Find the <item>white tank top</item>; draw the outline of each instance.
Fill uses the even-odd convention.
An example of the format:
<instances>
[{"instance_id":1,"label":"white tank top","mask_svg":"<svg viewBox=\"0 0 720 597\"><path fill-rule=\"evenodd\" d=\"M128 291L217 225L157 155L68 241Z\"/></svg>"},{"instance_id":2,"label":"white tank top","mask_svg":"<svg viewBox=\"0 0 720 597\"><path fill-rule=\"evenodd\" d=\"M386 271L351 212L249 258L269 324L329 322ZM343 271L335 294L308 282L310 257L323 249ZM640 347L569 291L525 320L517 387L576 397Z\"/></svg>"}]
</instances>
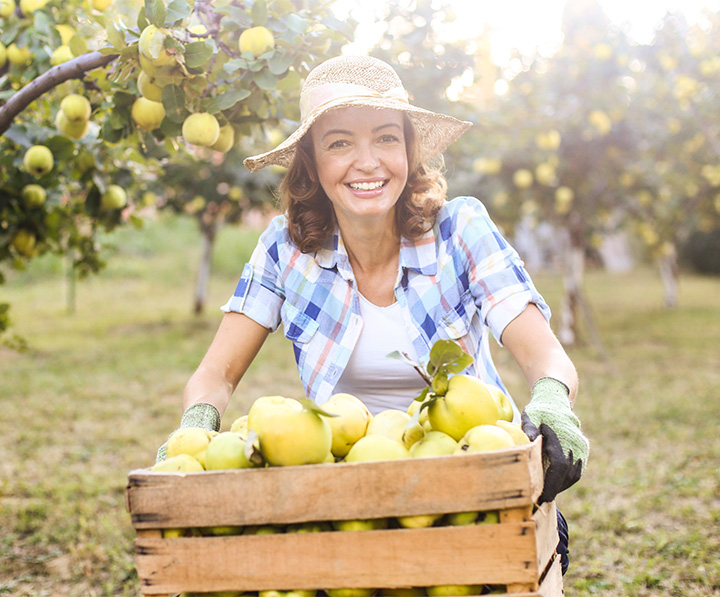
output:
<instances>
[{"instance_id":1,"label":"white tank top","mask_svg":"<svg viewBox=\"0 0 720 597\"><path fill-rule=\"evenodd\" d=\"M386 307L378 307L359 294L360 312L363 322L363 328L347 365L336 386L334 391L352 394L364 402L373 415L383 410L390 409L406 410L414 399L426 386L424 381L413 367L400 360L386 357L390 353L396 350L406 353L414 362L417 357L404 321L402 310L398 302Z\"/></svg>"}]
</instances>

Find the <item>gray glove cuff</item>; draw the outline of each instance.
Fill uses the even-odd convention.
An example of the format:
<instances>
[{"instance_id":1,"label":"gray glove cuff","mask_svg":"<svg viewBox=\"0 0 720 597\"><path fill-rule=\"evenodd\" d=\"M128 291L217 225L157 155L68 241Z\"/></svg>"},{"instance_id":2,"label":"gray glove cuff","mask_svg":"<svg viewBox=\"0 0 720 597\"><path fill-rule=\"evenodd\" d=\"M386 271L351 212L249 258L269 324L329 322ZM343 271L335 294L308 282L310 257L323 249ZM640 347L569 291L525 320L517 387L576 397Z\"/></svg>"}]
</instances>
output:
<instances>
[{"instance_id":1,"label":"gray glove cuff","mask_svg":"<svg viewBox=\"0 0 720 597\"><path fill-rule=\"evenodd\" d=\"M187 408L181 418L180 428L194 427L198 427L214 431L220 431L221 417L219 412L214 405L207 403L196 403Z\"/></svg>"}]
</instances>

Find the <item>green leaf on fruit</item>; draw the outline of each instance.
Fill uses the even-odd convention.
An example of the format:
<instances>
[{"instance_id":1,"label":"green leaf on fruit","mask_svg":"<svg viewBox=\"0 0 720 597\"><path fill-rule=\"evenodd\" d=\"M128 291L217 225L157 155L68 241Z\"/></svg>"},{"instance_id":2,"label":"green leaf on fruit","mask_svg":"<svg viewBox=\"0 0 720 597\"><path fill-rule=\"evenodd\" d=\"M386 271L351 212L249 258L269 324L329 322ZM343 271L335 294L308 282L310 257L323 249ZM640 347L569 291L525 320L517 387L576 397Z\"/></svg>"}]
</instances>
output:
<instances>
[{"instance_id":1,"label":"green leaf on fruit","mask_svg":"<svg viewBox=\"0 0 720 597\"><path fill-rule=\"evenodd\" d=\"M124 37L121 32L117 29L116 25L111 21L108 25L106 30L107 32L109 42L113 48L119 50L125 47ZM73 44L79 36L74 36L71 40L70 44L71 52L72 50L74 55Z\"/></svg>"},{"instance_id":2,"label":"green leaf on fruit","mask_svg":"<svg viewBox=\"0 0 720 597\"><path fill-rule=\"evenodd\" d=\"M427 367L428 372L432 377L442 369L449 373L460 373L474 361L473 357L466 353L458 343L452 340L437 340L431 349L429 361Z\"/></svg>"},{"instance_id":3,"label":"green leaf on fruit","mask_svg":"<svg viewBox=\"0 0 720 597\"><path fill-rule=\"evenodd\" d=\"M266 25L268 18L268 11L266 2L263 0L256 0L252 5L251 11L251 15L253 24L257 26L262 25Z\"/></svg>"}]
</instances>

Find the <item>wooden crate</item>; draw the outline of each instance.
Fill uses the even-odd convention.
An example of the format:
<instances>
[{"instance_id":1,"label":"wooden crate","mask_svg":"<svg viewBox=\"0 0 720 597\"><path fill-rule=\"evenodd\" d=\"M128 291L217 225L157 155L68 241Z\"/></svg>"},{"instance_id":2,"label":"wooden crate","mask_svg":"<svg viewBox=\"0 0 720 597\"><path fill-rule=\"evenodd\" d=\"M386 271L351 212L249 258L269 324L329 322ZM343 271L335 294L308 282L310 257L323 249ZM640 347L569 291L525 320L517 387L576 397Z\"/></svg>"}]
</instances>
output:
<instances>
[{"instance_id":1,"label":"wooden crate","mask_svg":"<svg viewBox=\"0 0 720 597\"><path fill-rule=\"evenodd\" d=\"M177 474L132 470L126 492L127 506L136 532L136 566L144 595L231 590L255 591L272 589L387 588L417 586L481 584L506 585L508 595L555 597L562 594L562 578L555 550L558 540L555 504L533 507L542 489L541 440L531 444L487 453L378 462L329 464ZM361 519L472 511L500 510L500 523L468 526L437 526L419 529L394 528L379 530L162 538L162 529L302 523L306 522Z\"/></svg>"}]
</instances>

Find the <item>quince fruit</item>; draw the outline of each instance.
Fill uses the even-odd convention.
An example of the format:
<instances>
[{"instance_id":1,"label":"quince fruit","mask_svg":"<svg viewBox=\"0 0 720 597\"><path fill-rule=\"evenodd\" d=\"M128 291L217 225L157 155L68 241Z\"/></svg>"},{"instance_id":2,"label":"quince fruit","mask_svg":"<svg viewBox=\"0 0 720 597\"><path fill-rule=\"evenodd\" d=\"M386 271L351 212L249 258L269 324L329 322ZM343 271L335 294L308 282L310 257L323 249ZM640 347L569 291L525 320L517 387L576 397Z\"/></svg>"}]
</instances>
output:
<instances>
[{"instance_id":1,"label":"quince fruit","mask_svg":"<svg viewBox=\"0 0 720 597\"><path fill-rule=\"evenodd\" d=\"M70 94L63 98L60 105L61 110L67 119L74 122L77 121L88 121L91 115L91 104L85 97L79 94Z\"/></svg>"},{"instance_id":2,"label":"quince fruit","mask_svg":"<svg viewBox=\"0 0 720 597\"><path fill-rule=\"evenodd\" d=\"M14 0L0 0L0 18L9 18L15 11L16 5Z\"/></svg>"},{"instance_id":3,"label":"quince fruit","mask_svg":"<svg viewBox=\"0 0 720 597\"><path fill-rule=\"evenodd\" d=\"M454 454L485 452L511 447L515 445L513 438L507 431L496 425L479 425L470 429L459 442Z\"/></svg>"},{"instance_id":4,"label":"quince fruit","mask_svg":"<svg viewBox=\"0 0 720 597\"><path fill-rule=\"evenodd\" d=\"M196 427L185 427L177 430L170 435L167 442L166 452L168 458L181 454L185 454L193 457L205 468L205 455L212 436L207 429Z\"/></svg>"},{"instance_id":5,"label":"quince fruit","mask_svg":"<svg viewBox=\"0 0 720 597\"><path fill-rule=\"evenodd\" d=\"M27 207L32 208L41 206L45 203L47 194L45 188L36 184L29 184L24 186L21 192L22 199Z\"/></svg>"},{"instance_id":6,"label":"quince fruit","mask_svg":"<svg viewBox=\"0 0 720 597\"><path fill-rule=\"evenodd\" d=\"M338 393L331 396L329 400L322 405L323 410L338 416L327 418L333 434L331 451L334 456L341 458L346 456L352 446L365 434L372 416L363 402L355 396L345 393Z\"/></svg>"},{"instance_id":7,"label":"quince fruit","mask_svg":"<svg viewBox=\"0 0 720 597\"><path fill-rule=\"evenodd\" d=\"M144 97L139 97L134 101L131 111L131 116L141 129L149 131L159 128L166 114L163 104L159 102L152 101Z\"/></svg>"},{"instance_id":8,"label":"quince fruit","mask_svg":"<svg viewBox=\"0 0 720 597\"><path fill-rule=\"evenodd\" d=\"M19 254L28 257L34 256L37 239L34 233L25 229L19 229L13 238L12 245Z\"/></svg>"},{"instance_id":9,"label":"quince fruit","mask_svg":"<svg viewBox=\"0 0 720 597\"><path fill-rule=\"evenodd\" d=\"M162 87L156 84L151 77L143 70L141 70L137 80L137 88L141 95L149 100L156 102L162 102Z\"/></svg>"},{"instance_id":10,"label":"quince fruit","mask_svg":"<svg viewBox=\"0 0 720 597\"><path fill-rule=\"evenodd\" d=\"M229 124L227 124L219 128L219 134L217 139L211 147L213 150L226 153L233 147L235 134L233 126Z\"/></svg>"},{"instance_id":11,"label":"quince fruit","mask_svg":"<svg viewBox=\"0 0 720 597\"><path fill-rule=\"evenodd\" d=\"M31 50L27 47L19 47L14 42L7 47L7 59L12 65L23 66L29 65L34 56Z\"/></svg>"},{"instance_id":12,"label":"quince fruit","mask_svg":"<svg viewBox=\"0 0 720 597\"><path fill-rule=\"evenodd\" d=\"M199 472L204 470L200 462L192 456L184 453L180 453L172 456L168 456L165 460L158 462L150 468L151 470L157 472L180 472L184 473L189 472Z\"/></svg>"},{"instance_id":13,"label":"quince fruit","mask_svg":"<svg viewBox=\"0 0 720 597\"><path fill-rule=\"evenodd\" d=\"M435 400L428 406L428 419L433 429L446 433L458 441L473 427L484 424L494 424L499 418L499 411L496 401L487 384L476 377L464 374L450 376L446 393Z\"/></svg>"},{"instance_id":14,"label":"quince fruit","mask_svg":"<svg viewBox=\"0 0 720 597\"><path fill-rule=\"evenodd\" d=\"M114 210L123 208L127 202L127 196L125 190L118 185L112 184L107 187L107 188L101 197L101 202L100 207L104 210Z\"/></svg>"},{"instance_id":15,"label":"quince fruit","mask_svg":"<svg viewBox=\"0 0 720 597\"><path fill-rule=\"evenodd\" d=\"M174 56L165 49L165 39L168 33L166 29L158 28L154 25L148 24L143 30L140 36L138 49L140 55L150 61L156 67L168 65L175 61Z\"/></svg>"},{"instance_id":16,"label":"quince fruit","mask_svg":"<svg viewBox=\"0 0 720 597\"><path fill-rule=\"evenodd\" d=\"M23 159L23 165L25 170L29 173L38 178L50 172L54 166L54 158L50 149L43 145L34 145L27 150Z\"/></svg>"},{"instance_id":17,"label":"quince fruit","mask_svg":"<svg viewBox=\"0 0 720 597\"><path fill-rule=\"evenodd\" d=\"M423 437L425 432L419 422L414 422L411 417L407 412L397 409L387 409L376 414L368 424L365 436L380 434L401 443L408 449Z\"/></svg>"},{"instance_id":18,"label":"quince fruit","mask_svg":"<svg viewBox=\"0 0 720 597\"><path fill-rule=\"evenodd\" d=\"M352 446L345 458L345 462L360 462L390 460L406 458L410 458L410 452L401 441L396 440L380 434L371 434L363 437Z\"/></svg>"},{"instance_id":19,"label":"quince fruit","mask_svg":"<svg viewBox=\"0 0 720 597\"><path fill-rule=\"evenodd\" d=\"M207 447L205 458L205 466L206 470L217 470L247 468L252 466L245 454L245 441L237 434L231 431L227 431L212 437Z\"/></svg>"},{"instance_id":20,"label":"quince fruit","mask_svg":"<svg viewBox=\"0 0 720 597\"><path fill-rule=\"evenodd\" d=\"M441 456L453 454L458 444L452 437L443 432L435 430L432 430L426 433L424 437L410 447L410 454L412 458Z\"/></svg>"},{"instance_id":21,"label":"quince fruit","mask_svg":"<svg viewBox=\"0 0 720 597\"><path fill-rule=\"evenodd\" d=\"M220 131L220 127L218 121L212 114L200 112L192 114L185 119L182 126L182 133L183 137L187 143L200 146L211 147L218 139Z\"/></svg>"},{"instance_id":22,"label":"quince fruit","mask_svg":"<svg viewBox=\"0 0 720 597\"><path fill-rule=\"evenodd\" d=\"M496 425L508 432L513 439L515 445L525 445L530 443L530 440L523 430L520 424L504 420L497 420Z\"/></svg>"},{"instance_id":23,"label":"quince fruit","mask_svg":"<svg viewBox=\"0 0 720 597\"><path fill-rule=\"evenodd\" d=\"M85 120L80 120L72 121L67 118L62 110L59 110L56 115L55 124L56 128L63 134L77 140L81 139L89 131L89 121Z\"/></svg>"},{"instance_id":24,"label":"quince fruit","mask_svg":"<svg viewBox=\"0 0 720 597\"><path fill-rule=\"evenodd\" d=\"M275 44L274 35L270 30L263 26L257 26L244 30L241 34L238 43L238 47L241 53L248 52L256 57L274 48Z\"/></svg>"}]
</instances>

